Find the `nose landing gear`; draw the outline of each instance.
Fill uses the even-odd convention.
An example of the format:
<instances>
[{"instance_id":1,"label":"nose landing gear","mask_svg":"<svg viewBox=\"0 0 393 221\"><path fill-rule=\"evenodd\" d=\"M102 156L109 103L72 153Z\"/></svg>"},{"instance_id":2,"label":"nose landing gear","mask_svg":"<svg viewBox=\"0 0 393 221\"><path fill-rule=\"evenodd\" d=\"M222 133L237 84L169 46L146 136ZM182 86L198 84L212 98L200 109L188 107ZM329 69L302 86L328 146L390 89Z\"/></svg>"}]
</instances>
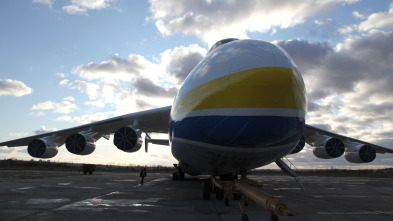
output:
<instances>
[{"instance_id":1,"label":"nose landing gear","mask_svg":"<svg viewBox=\"0 0 393 221\"><path fill-rule=\"evenodd\" d=\"M173 164L177 171L173 173L172 178L174 181L183 180L184 180L185 176L185 172L179 167L178 168L178 164Z\"/></svg>"}]
</instances>

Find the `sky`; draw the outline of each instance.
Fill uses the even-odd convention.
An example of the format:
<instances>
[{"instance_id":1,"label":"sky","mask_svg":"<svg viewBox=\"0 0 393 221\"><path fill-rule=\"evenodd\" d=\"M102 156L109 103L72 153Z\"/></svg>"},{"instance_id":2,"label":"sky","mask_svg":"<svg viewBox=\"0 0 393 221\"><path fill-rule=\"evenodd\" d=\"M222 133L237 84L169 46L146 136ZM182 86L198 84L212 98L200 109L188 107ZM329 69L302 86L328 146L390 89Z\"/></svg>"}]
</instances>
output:
<instances>
[{"instance_id":1,"label":"sky","mask_svg":"<svg viewBox=\"0 0 393 221\"><path fill-rule=\"evenodd\" d=\"M328 0L324 1L310 0L230 0L168 0L164 1L92 0L28 0L18 1L6 0L0 2L0 120L0 142L75 126L124 114L170 105L186 76L203 57L214 43L224 38L259 39L274 43L285 49L292 57L302 73L307 88L308 108L306 123L351 137L393 148L393 1ZM51 161L129 165L171 165L177 161L171 155L170 147L150 145L149 152L125 153L115 147L112 140L99 139L95 152L87 156L72 155L61 145L58 155ZM312 153L312 148L307 145L302 152L287 157L298 168L344 168L348 169L393 167L393 154L378 154L376 160L369 164L350 164L342 157L331 160L318 159ZM26 147L10 148L0 146L0 159L12 158L30 160ZM167 135L154 134L152 138L166 138ZM277 168L272 164L266 168Z\"/></svg>"}]
</instances>

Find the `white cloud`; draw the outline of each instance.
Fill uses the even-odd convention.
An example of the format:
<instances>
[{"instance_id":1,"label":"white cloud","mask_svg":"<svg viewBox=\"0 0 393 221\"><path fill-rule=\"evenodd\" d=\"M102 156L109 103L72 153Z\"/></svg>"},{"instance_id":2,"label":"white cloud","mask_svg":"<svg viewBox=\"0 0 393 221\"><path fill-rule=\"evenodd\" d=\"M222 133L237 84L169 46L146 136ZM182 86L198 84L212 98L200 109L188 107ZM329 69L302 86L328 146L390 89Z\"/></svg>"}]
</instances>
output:
<instances>
[{"instance_id":1,"label":"white cloud","mask_svg":"<svg viewBox=\"0 0 393 221\"><path fill-rule=\"evenodd\" d=\"M75 98L71 97L66 97L64 98L63 99L63 100L68 101L75 101Z\"/></svg>"},{"instance_id":2,"label":"white cloud","mask_svg":"<svg viewBox=\"0 0 393 221\"><path fill-rule=\"evenodd\" d=\"M43 102L32 106L32 110L53 110L53 112L58 113L70 113L74 111L77 107L76 105L70 102L71 100L72 102L74 98L70 97L65 97L62 102L58 103L50 101Z\"/></svg>"},{"instance_id":3,"label":"white cloud","mask_svg":"<svg viewBox=\"0 0 393 221\"><path fill-rule=\"evenodd\" d=\"M154 82L147 78L139 78L133 84L135 88L134 89L136 93L149 97L149 96L162 97L175 97L177 94L177 88L173 87L163 87L156 84Z\"/></svg>"},{"instance_id":4,"label":"white cloud","mask_svg":"<svg viewBox=\"0 0 393 221\"><path fill-rule=\"evenodd\" d=\"M314 23L321 26L322 25L330 24L333 23L333 20L330 18L322 20L314 20Z\"/></svg>"},{"instance_id":5,"label":"white cloud","mask_svg":"<svg viewBox=\"0 0 393 221\"><path fill-rule=\"evenodd\" d=\"M351 33L355 30L354 29L352 26L346 25L344 25L338 29L338 32L343 35L346 35Z\"/></svg>"},{"instance_id":6,"label":"white cloud","mask_svg":"<svg viewBox=\"0 0 393 221\"><path fill-rule=\"evenodd\" d=\"M69 115L58 117L55 119L58 121L65 121L80 124L78 125L86 124L97 121L107 119L108 117L109 116L105 113L101 112L98 112L94 114L89 114L76 117L68 116Z\"/></svg>"},{"instance_id":7,"label":"white cloud","mask_svg":"<svg viewBox=\"0 0 393 221\"><path fill-rule=\"evenodd\" d=\"M66 12L70 14L84 14L89 10L99 10L104 9L110 7L110 2L113 0L71 0L71 4L69 5L64 6L62 9Z\"/></svg>"},{"instance_id":8,"label":"white cloud","mask_svg":"<svg viewBox=\"0 0 393 221\"><path fill-rule=\"evenodd\" d=\"M59 82L60 87L61 86L65 86L70 88L79 90L80 92L85 93L89 96L90 99L94 99L98 97L98 93L99 87L97 84L93 83L91 83L79 80L74 81L70 82L70 81L66 79Z\"/></svg>"},{"instance_id":9,"label":"white cloud","mask_svg":"<svg viewBox=\"0 0 393 221\"><path fill-rule=\"evenodd\" d=\"M166 70L170 76L176 78L172 80L177 84L181 84L187 76L192 70L206 54L207 50L198 46L194 44L187 47L182 46L167 50L161 54L161 60L162 64L166 67Z\"/></svg>"},{"instance_id":10,"label":"white cloud","mask_svg":"<svg viewBox=\"0 0 393 221\"><path fill-rule=\"evenodd\" d=\"M34 116L42 116L40 117L45 116L45 113L41 111L38 112L34 114L37 114Z\"/></svg>"},{"instance_id":11,"label":"white cloud","mask_svg":"<svg viewBox=\"0 0 393 221\"><path fill-rule=\"evenodd\" d=\"M104 102L100 100L95 100L97 101L89 101L85 102L85 105L90 106L98 107L102 108L105 107L105 103Z\"/></svg>"},{"instance_id":12,"label":"white cloud","mask_svg":"<svg viewBox=\"0 0 393 221\"><path fill-rule=\"evenodd\" d=\"M364 21L360 23L359 27L359 31L368 31L374 29L381 29L385 28L389 29L393 29L393 3L391 4L388 12L381 12L372 14Z\"/></svg>"},{"instance_id":13,"label":"white cloud","mask_svg":"<svg viewBox=\"0 0 393 221\"><path fill-rule=\"evenodd\" d=\"M65 78L66 74L62 73L56 73L57 76L61 78Z\"/></svg>"},{"instance_id":14,"label":"white cloud","mask_svg":"<svg viewBox=\"0 0 393 221\"><path fill-rule=\"evenodd\" d=\"M10 95L14 96L19 97L26 95L31 94L33 90L29 87L24 84L23 82L15 80L9 79L0 79L0 96L5 95Z\"/></svg>"},{"instance_id":15,"label":"white cloud","mask_svg":"<svg viewBox=\"0 0 393 221\"><path fill-rule=\"evenodd\" d=\"M33 0L33 3L37 3L41 4L46 5L51 8L52 8L53 4L55 1L56 0Z\"/></svg>"},{"instance_id":16,"label":"white cloud","mask_svg":"<svg viewBox=\"0 0 393 221\"><path fill-rule=\"evenodd\" d=\"M336 2L351 3L355 1L332 1L311 1L307 0L297 1L283 0L278 2L267 0L262 1L258 0L244 1L240 0L226 1L173 0L169 1L150 0L151 5L150 8L152 15L151 19L155 21L155 25L162 34L166 36L172 35L178 32L188 35L195 35L211 45L219 39L231 37L243 38L247 38L249 32L268 32L274 28L285 29L302 23L308 18L331 10Z\"/></svg>"},{"instance_id":17,"label":"white cloud","mask_svg":"<svg viewBox=\"0 0 393 221\"><path fill-rule=\"evenodd\" d=\"M357 11L353 11L352 15L356 18L359 19L364 19L366 16L362 14Z\"/></svg>"},{"instance_id":18,"label":"white cloud","mask_svg":"<svg viewBox=\"0 0 393 221\"><path fill-rule=\"evenodd\" d=\"M292 41L280 42L279 44L293 56L300 69L305 77L306 82L308 81L308 91L313 100L323 98L329 95L353 91L354 87L356 83L365 79L371 82L381 78L386 80L390 78L389 73L393 73L393 67L391 63L393 46L393 33L373 32L363 38L357 37L349 38L339 45L340 50L336 51L327 44L319 44L302 41ZM390 91L390 88L383 88L386 89Z\"/></svg>"},{"instance_id":19,"label":"white cloud","mask_svg":"<svg viewBox=\"0 0 393 221\"><path fill-rule=\"evenodd\" d=\"M55 103L51 101L45 101L47 102L38 103L40 104L33 105L32 110L49 110L54 109L55 105Z\"/></svg>"},{"instance_id":20,"label":"white cloud","mask_svg":"<svg viewBox=\"0 0 393 221\"><path fill-rule=\"evenodd\" d=\"M125 81L130 81L134 79L138 76L149 71L149 69L153 64L145 59L142 55L131 54L126 58L124 59L117 56L114 56L107 60L100 63L94 63L92 62L85 65L80 65L74 68L72 72L77 74L81 77L89 80L104 79L119 79Z\"/></svg>"},{"instance_id":21,"label":"white cloud","mask_svg":"<svg viewBox=\"0 0 393 221\"><path fill-rule=\"evenodd\" d=\"M40 129L34 131L34 133L38 135L39 134L43 134L45 133L57 131L57 129L55 128L46 128L46 127L42 125L40 128Z\"/></svg>"},{"instance_id":22,"label":"white cloud","mask_svg":"<svg viewBox=\"0 0 393 221\"><path fill-rule=\"evenodd\" d=\"M140 55L132 54L124 58L117 56L113 56L109 59L105 61L97 63L89 63L85 65L80 65L73 69L74 74L86 80L70 81L66 79L60 81L59 85L78 90L88 95L91 101L84 103L87 105L93 105L97 107L102 107L108 104L116 108L119 113L122 113L157 107L171 104L177 92L178 88L188 74L203 57L206 54L207 50L196 45L182 46L167 50L160 55L160 58L150 61Z\"/></svg>"},{"instance_id":23,"label":"white cloud","mask_svg":"<svg viewBox=\"0 0 393 221\"><path fill-rule=\"evenodd\" d=\"M342 2L342 5L351 4L361 1L359 0L345 0L340 2Z\"/></svg>"},{"instance_id":24,"label":"white cloud","mask_svg":"<svg viewBox=\"0 0 393 221\"><path fill-rule=\"evenodd\" d=\"M76 105L68 101L63 101L60 103L56 103L55 106L54 112L57 113L70 113L74 111L74 110L78 108L77 107Z\"/></svg>"}]
</instances>

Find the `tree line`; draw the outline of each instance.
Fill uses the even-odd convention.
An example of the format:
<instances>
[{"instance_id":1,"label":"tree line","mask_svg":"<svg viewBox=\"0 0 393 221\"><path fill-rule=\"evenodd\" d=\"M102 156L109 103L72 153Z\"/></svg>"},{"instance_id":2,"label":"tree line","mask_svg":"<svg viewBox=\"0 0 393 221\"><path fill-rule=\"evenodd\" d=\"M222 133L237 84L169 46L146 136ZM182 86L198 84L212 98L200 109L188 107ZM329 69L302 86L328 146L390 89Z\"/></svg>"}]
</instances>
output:
<instances>
[{"instance_id":1,"label":"tree line","mask_svg":"<svg viewBox=\"0 0 393 221\"><path fill-rule=\"evenodd\" d=\"M29 161L14 159L8 159L0 160L0 169L9 170L61 170L81 170L83 163L61 162L46 160L35 160L33 159ZM358 170L346 169L337 169L331 168L329 169L298 169L294 171L300 176L352 176L375 177L393 177L393 168L375 169L362 169ZM96 164L96 170L104 172L139 172L145 167L147 171L160 172L172 172L176 169L172 167L157 165L123 165L101 164ZM250 175L285 175L280 169L255 169L250 171Z\"/></svg>"},{"instance_id":2,"label":"tree line","mask_svg":"<svg viewBox=\"0 0 393 221\"><path fill-rule=\"evenodd\" d=\"M81 170L83 163L58 162L54 161L46 160L35 160L33 159L29 161L14 159L5 159L0 161L0 169L13 170L11 169L30 170L34 170L38 169L47 170ZM122 165L100 164L96 164L96 170L102 171L125 172L139 172L143 168L147 168L145 169L149 171L166 172L173 172L175 168L166 166L156 165L150 166L144 165Z\"/></svg>"}]
</instances>

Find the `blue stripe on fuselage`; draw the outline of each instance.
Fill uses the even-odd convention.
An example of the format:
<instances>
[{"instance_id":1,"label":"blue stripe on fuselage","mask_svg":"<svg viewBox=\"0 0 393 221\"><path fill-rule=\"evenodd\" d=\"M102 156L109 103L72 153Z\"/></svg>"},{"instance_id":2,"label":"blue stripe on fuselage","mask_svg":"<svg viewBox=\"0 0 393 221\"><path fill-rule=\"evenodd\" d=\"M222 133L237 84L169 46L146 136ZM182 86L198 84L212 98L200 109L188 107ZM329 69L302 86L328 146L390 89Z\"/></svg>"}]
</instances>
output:
<instances>
[{"instance_id":1,"label":"blue stripe on fuselage","mask_svg":"<svg viewBox=\"0 0 393 221\"><path fill-rule=\"evenodd\" d=\"M171 137L173 136L178 138L216 145L232 147L238 147L257 148L270 147L292 143L299 140L303 133L304 124L305 124L304 118L294 117L272 116L199 116L195 117L189 117L179 121L170 121L170 131Z\"/></svg>"}]
</instances>

